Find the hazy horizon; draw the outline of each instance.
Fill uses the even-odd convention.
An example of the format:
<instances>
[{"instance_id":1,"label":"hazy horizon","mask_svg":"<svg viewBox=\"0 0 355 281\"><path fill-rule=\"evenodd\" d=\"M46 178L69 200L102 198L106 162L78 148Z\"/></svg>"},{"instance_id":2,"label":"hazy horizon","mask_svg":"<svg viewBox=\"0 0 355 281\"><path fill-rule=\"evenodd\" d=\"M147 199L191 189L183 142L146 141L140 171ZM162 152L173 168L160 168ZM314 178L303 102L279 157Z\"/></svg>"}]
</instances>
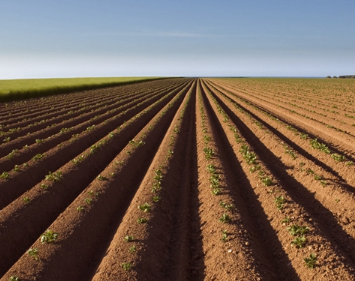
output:
<instances>
[{"instance_id":1,"label":"hazy horizon","mask_svg":"<svg viewBox=\"0 0 355 281\"><path fill-rule=\"evenodd\" d=\"M53 2L41 0L27 1L19 0L0 3L0 79L83 77L150 76L216 77L220 76L277 77L323 77L355 74L355 18L353 14L355 7L355 1L307 1L303 0L295 2L277 0L225 1L221 2L209 1L202 2L185 0L177 2L157 0L153 2L141 1L108 1L80 0Z\"/></svg>"}]
</instances>

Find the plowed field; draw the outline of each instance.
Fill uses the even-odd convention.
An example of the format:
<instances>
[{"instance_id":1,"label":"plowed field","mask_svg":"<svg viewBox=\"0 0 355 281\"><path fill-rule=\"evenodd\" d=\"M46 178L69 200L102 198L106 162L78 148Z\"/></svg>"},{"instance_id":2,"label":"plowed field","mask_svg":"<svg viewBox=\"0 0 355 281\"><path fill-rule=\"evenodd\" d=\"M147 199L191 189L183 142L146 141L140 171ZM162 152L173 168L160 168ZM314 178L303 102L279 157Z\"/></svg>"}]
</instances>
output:
<instances>
[{"instance_id":1,"label":"plowed field","mask_svg":"<svg viewBox=\"0 0 355 281\"><path fill-rule=\"evenodd\" d=\"M355 124L354 85L348 82L289 80L207 79L178 78L170 79L14 102L0 105L0 280L246 280L355 280Z\"/></svg>"}]
</instances>

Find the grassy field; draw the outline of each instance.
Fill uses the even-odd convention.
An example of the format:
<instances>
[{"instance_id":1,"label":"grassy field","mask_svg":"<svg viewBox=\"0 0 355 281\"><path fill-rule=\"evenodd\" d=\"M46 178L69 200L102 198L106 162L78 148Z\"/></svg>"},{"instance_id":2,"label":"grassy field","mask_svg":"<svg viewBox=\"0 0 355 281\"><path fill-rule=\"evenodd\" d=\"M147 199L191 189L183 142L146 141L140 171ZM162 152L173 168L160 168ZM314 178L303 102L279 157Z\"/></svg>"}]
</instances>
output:
<instances>
[{"instance_id":1,"label":"grassy field","mask_svg":"<svg viewBox=\"0 0 355 281\"><path fill-rule=\"evenodd\" d=\"M43 96L80 90L99 88L104 87L145 81L157 79L163 79L158 77L104 77L102 78L68 78L34 79L0 80L0 102Z\"/></svg>"}]
</instances>

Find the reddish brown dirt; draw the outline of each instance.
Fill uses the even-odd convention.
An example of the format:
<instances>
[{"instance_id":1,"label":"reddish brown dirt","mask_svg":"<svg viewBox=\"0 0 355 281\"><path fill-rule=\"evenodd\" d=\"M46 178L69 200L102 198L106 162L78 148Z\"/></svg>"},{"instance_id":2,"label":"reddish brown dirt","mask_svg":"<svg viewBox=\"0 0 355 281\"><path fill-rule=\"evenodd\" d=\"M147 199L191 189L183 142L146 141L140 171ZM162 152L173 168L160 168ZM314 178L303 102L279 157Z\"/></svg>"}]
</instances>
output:
<instances>
[{"instance_id":1,"label":"reddish brown dirt","mask_svg":"<svg viewBox=\"0 0 355 281\"><path fill-rule=\"evenodd\" d=\"M348 82L319 82L293 80L203 79L181 79L163 80L72 94L1 104L0 119L2 138L14 137L0 145L0 207L0 281L6 281L13 277L26 280L355 280L355 164L355 151L351 144L354 132L350 117L355 109L352 96L345 92L354 90L355 86ZM53 243L41 243L41 236L48 228L59 235ZM315 138L328 147L330 154L313 148L310 141ZM57 182L44 178L50 171L63 173ZM297 226L307 227L304 234L292 235L290 229ZM315 258L313 270L305 264L312 254ZM346 156L346 160L334 161L334 154ZM150 204L150 211L142 211L144 203ZM57 134L61 129L69 126L72 130ZM38 160L31 159L37 154L45 154ZM44 135L45 141L32 144ZM18 132L7 131L22 126ZM126 236L132 236L132 241L124 241ZM334 130L336 126L348 134ZM45 130L44 124L54 126ZM28 249L38 253L31 256ZM34 123L46 119L42 125Z\"/></svg>"}]
</instances>

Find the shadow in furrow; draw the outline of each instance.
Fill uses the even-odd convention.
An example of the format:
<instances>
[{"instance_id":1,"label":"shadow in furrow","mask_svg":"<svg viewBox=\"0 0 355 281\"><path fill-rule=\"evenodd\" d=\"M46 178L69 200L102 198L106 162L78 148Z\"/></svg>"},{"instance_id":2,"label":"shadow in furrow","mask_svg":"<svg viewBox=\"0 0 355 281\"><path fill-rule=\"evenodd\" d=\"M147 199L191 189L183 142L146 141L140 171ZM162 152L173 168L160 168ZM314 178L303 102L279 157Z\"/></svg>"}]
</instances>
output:
<instances>
[{"instance_id":1,"label":"shadow in furrow","mask_svg":"<svg viewBox=\"0 0 355 281\"><path fill-rule=\"evenodd\" d=\"M290 146L295 149L298 153L302 154L303 156L322 168L326 171L330 173L334 176L338 178L339 180L333 182L335 182L339 184L345 189L349 192L354 193L355 195L355 191L353 187L345 182L347 181L336 171L331 167L326 164L317 158L310 154L301 147L292 141L273 127L264 121L244 107L238 103L234 101L235 105L236 104L246 112L251 115L251 116L269 130L286 144ZM224 95L223 93L220 94Z\"/></svg>"},{"instance_id":2,"label":"shadow in furrow","mask_svg":"<svg viewBox=\"0 0 355 281\"><path fill-rule=\"evenodd\" d=\"M270 111L259 105L257 105L241 97L239 97L251 105L266 113L271 115L275 117L286 124L289 124L293 126L298 132L302 134L306 134L312 139L320 138L311 133L291 122L286 120L281 116L275 113ZM327 146L331 148L332 153L335 153L343 155L343 152L334 147L333 145L325 141L326 140L321 139L321 142ZM341 177L336 173L338 172L334 171L323 163L322 162L318 163L320 161L316 158L314 158L315 163L319 165L324 165L330 172L335 173L336 176ZM234 102L239 106L249 113L255 118L259 120L254 114L250 112L242 106L237 102ZM225 92L227 92L233 96L238 97L238 95L233 93L226 89L222 87ZM355 162L355 158L349 155L346 155L348 161L350 160L354 162ZM222 94L224 94L219 90L214 87L214 86L210 86L212 87Z\"/></svg>"},{"instance_id":3,"label":"shadow in furrow","mask_svg":"<svg viewBox=\"0 0 355 281\"><path fill-rule=\"evenodd\" d=\"M313 220L327 237L332 245L332 247L336 252L341 251L342 255L348 258L349 266L355 269L353 261L355 261L355 240L344 231L335 218L333 213L323 206L314 196L309 190L294 178L289 175L285 169L280 169L283 165L279 158L274 155L257 137L221 100L216 95L215 97L223 109L229 116L233 122L240 130L244 136L253 147L260 158L267 166L270 171L279 179L283 187L297 204L303 206L306 211L312 216Z\"/></svg>"},{"instance_id":4,"label":"shadow in furrow","mask_svg":"<svg viewBox=\"0 0 355 281\"><path fill-rule=\"evenodd\" d=\"M216 114L204 95L206 107L206 111L211 118L212 125L214 130L214 134L217 136L216 141L217 145L221 148L221 155L225 156L225 163L226 173L232 177L233 182L238 183L233 187L238 195L232 194L233 198L241 213L242 220L247 230L251 235L256 245L254 249L256 253L256 258L268 272L261 272L263 275L263 280L300 280L292 266L290 266L291 262L281 246L275 231L270 224L266 215L255 194L251 185L243 170L223 129L217 118ZM277 264L271 261L277 259Z\"/></svg>"},{"instance_id":5,"label":"shadow in furrow","mask_svg":"<svg viewBox=\"0 0 355 281\"><path fill-rule=\"evenodd\" d=\"M191 239L194 235L194 223L197 230L201 224L198 212L197 177L197 162L195 116L194 109L190 113L190 121L189 128L187 133L188 139L186 150L184 157L184 166L180 188L179 195L175 202L175 212L173 218L173 228L170 243L169 258L164 266L164 280L198 280L193 273L202 272L204 268L202 243L200 239ZM195 100L196 98L195 91L191 98L191 106L195 107ZM205 279L202 276L201 280Z\"/></svg>"}]
</instances>

